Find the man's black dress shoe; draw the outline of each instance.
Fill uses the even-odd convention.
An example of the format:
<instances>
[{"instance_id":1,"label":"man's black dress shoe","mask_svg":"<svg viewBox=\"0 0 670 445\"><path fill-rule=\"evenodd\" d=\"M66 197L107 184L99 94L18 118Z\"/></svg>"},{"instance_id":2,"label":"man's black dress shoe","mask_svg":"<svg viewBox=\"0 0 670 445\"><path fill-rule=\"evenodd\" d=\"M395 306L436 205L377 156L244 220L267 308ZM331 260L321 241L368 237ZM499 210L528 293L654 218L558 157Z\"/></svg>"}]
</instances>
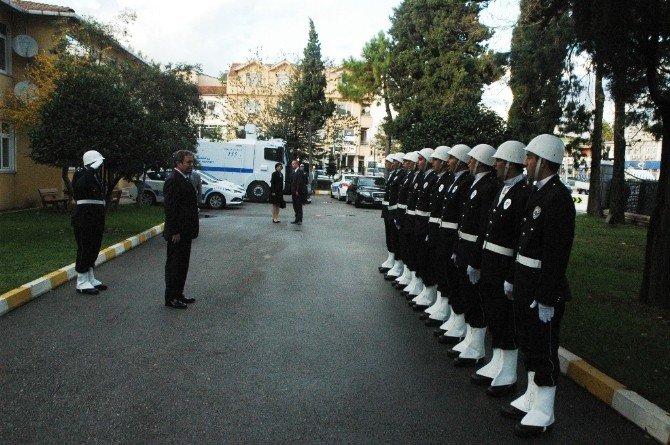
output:
<instances>
[{"instance_id":1,"label":"man's black dress shoe","mask_svg":"<svg viewBox=\"0 0 670 445\"><path fill-rule=\"evenodd\" d=\"M380 266L378 269L380 273L384 273L384 274L390 270L390 268L382 267Z\"/></svg>"},{"instance_id":2,"label":"man's black dress shoe","mask_svg":"<svg viewBox=\"0 0 670 445\"><path fill-rule=\"evenodd\" d=\"M424 312L420 316L419 314L419 319L422 320L426 320L428 319L430 315L429 314Z\"/></svg>"},{"instance_id":3,"label":"man's black dress shoe","mask_svg":"<svg viewBox=\"0 0 670 445\"><path fill-rule=\"evenodd\" d=\"M387 281L392 281L396 279L397 278L396 276L392 276L387 273L384 275L384 279Z\"/></svg>"},{"instance_id":4,"label":"man's black dress shoe","mask_svg":"<svg viewBox=\"0 0 670 445\"><path fill-rule=\"evenodd\" d=\"M197 300L194 298L192 298L186 297L182 295L182 296L177 299L182 302L188 304L193 303Z\"/></svg>"},{"instance_id":5,"label":"man's black dress shoe","mask_svg":"<svg viewBox=\"0 0 670 445\"><path fill-rule=\"evenodd\" d=\"M445 335L441 335L438 339L440 343L445 344L455 344L459 343L464 339L461 337L454 337Z\"/></svg>"},{"instance_id":6,"label":"man's black dress shoe","mask_svg":"<svg viewBox=\"0 0 670 445\"><path fill-rule=\"evenodd\" d=\"M99 291L98 290L94 288L95 289L76 289L77 294L78 293L90 295L98 295L99 293Z\"/></svg>"},{"instance_id":7,"label":"man's black dress shoe","mask_svg":"<svg viewBox=\"0 0 670 445\"><path fill-rule=\"evenodd\" d=\"M409 292L409 291L403 290L400 292L401 296L405 296L410 293Z\"/></svg>"},{"instance_id":8,"label":"man's black dress shoe","mask_svg":"<svg viewBox=\"0 0 670 445\"><path fill-rule=\"evenodd\" d=\"M172 300L168 300L165 302L165 306L177 309L186 309L187 307L186 303L183 302L178 299L170 299Z\"/></svg>"},{"instance_id":9,"label":"man's black dress shoe","mask_svg":"<svg viewBox=\"0 0 670 445\"><path fill-rule=\"evenodd\" d=\"M553 429L553 424L547 427L531 426L523 425L519 422L515 427L514 434L519 437L535 437L539 436L543 434L550 433Z\"/></svg>"},{"instance_id":10,"label":"man's black dress shoe","mask_svg":"<svg viewBox=\"0 0 670 445\"><path fill-rule=\"evenodd\" d=\"M444 321L442 320L433 319L428 317L425 321L424 324L429 327L438 326L444 323ZM435 333L435 331L434 330L434 335L439 335ZM438 331L445 332L441 330L440 330Z\"/></svg>"},{"instance_id":11,"label":"man's black dress shoe","mask_svg":"<svg viewBox=\"0 0 670 445\"><path fill-rule=\"evenodd\" d=\"M429 306L417 304L414 304L413 306L413 310L418 312L421 311L425 311Z\"/></svg>"},{"instance_id":12,"label":"man's black dress shoe","mask_svg":"<svg viewBox=\"0 0 670 445\"><path fill-rule=\"evenodd\" d=\"M101 285L94 285L95 288L99 290L107 290L108 288L108 286L103 284L99 284Z\"/></svg>"},{"instance_id":13,"label":"man's black dress shoe","mask_svg":"<svg viewBox=\"0 0 670 445\"><path fill-rule=\"evenodd\" d=\"M501 397L512 394L516 391L516 383L507 385L489 386L487 389L487 395L494 397Z\"/></svg>"},{"instance_id":14,"label":"man's black dress shoe","mask_svg":"<svg viewBox=\"0 0 670 445\"><path fill-rule=\"evenodd\" d=\"M446 330L440 329L436 329L433 331L433 335L437 337L440 337L445 334Z\"/></svg>"},{"instance_id":15,"label":"man's black dress shoe","mask_svg":"<svg viewBox=\"0 0 670 445\"><path fill-rule=\"evenodd\" d=\"M298 224L298 221L294 220L295 221L291 221L291 224Z\"/></svg>"},{"instance_id":16,"label":"man's black dress shoe","mask_svg":"<svg viewBox=\"0 0 670 445\"><path fill-rule=\"evenodd\" d=\"M456 358L460 355L460 351L458 351L452 348L450 348L447 352L447 356L450 358Z\"/></svg>"},{"instance_id":17,"label":"man's black dress shoe","mask_svg":"<svg viewBox=\"0 0 670 445\"><path fill-rule=\"evenodd\" d=\"M500 415L505 418L516 420L520 421L527 413L509 404L501 407L500 410Z\"/></svg>"},{"instance_id":18,"label":"man's black dress shoe","mask_svg":"<svg viewBox=\"0 0 670 445\"><path fill-rule=\"evenodd\" d=\"M466 358L456 357L453 362L454 367L463 367L474 366L481 362L481 359Z\"/></svg>"},{"instance_id":19,"label":"man's black dress shoe","mask_svg":"<svg viewBox=\"0 0 670 445\"><path fill-rule=\"evenodd\" d=\"M489 386L493 379L476 373L473 373L470 378L470 382L473 384L481 386Z\"/></svg>"}]
</instances>

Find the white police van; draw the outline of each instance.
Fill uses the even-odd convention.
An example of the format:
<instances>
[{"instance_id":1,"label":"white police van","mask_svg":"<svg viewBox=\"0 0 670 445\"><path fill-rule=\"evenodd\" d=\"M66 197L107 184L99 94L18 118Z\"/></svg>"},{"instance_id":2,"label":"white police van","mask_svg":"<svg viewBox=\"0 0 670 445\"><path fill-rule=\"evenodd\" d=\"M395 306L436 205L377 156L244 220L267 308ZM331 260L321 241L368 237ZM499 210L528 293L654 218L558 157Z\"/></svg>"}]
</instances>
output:
<instances>
[{"instance_id":1,"label":"white police van","mask_svg":"<svg viewBox=\"0 0 670 445\"><path fill-rule=\"evenodd\" d=\"M199 139L196 157L199 165L199 169L221 180L228 180L243 187L246 191L247 199L256 202L267 202L270 191L270 181L276 163L281 162L288 171L288 155L285 142L280 139L274 139L262 141L256 139L256 126L249 124L245 126L246 138L233 140L228 142L221 142Z\"/></svg>"}]
</instances>

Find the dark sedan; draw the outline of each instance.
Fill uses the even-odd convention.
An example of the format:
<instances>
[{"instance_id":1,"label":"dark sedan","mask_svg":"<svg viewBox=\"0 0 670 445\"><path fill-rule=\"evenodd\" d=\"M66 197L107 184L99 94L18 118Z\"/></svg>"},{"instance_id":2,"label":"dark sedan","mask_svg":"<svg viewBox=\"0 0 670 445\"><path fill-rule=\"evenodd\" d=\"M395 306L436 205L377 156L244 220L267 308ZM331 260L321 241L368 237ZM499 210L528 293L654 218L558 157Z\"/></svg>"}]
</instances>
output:
<instances>
[{"instance_id":1,"label":"dark sedan","mask_svg":"<svg viewBox=\"0 0 670 445\"><path fill-rule=\"evenodd\" d=\"M356 207L360 207L362 204L381 206L385 192L384 190L385 184L385 180L383 177L365 176L361 176L359 177L354 177L347 191L346 198L346 203L351 203L353 202Z\"/></svg>"}]
</instances>

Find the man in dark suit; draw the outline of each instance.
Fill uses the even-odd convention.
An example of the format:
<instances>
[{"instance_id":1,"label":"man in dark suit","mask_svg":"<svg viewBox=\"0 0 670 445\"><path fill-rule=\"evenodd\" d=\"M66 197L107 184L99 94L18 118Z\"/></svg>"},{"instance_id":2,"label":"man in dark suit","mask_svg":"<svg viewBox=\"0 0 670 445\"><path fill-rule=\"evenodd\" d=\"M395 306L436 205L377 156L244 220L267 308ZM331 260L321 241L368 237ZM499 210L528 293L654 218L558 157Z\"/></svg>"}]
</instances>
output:
<instances>
[{"instance_id":1,"label":"man in dark suit","mask_svg":"<svg viewBox=\"0 0 670 445\"><path fill-rule=\"evenodd\" d=\"M179 150L172 155L176 166L165 182L164 191L165 229L163 235L167 242L167 259L165 267L165 305L172 308L181 309L186 309L188 303L193 303L196 299L185 297L183 293L189 264L192 240L197 238L199 232L198 205L196 193L189 177L193 169L193 153L186 150Z\"/></svg>"},{"instance_id":2,"label":"man in dark suit","mask_svg":"<svg viewBox=\"0 0 670 445\"><path fill-rule=\"evenodd\" d=\"M293 171L291 179L291 189L292 201L295 214L295 220L290 223L293 224L301 225L303 218L303 204L306 199L307 195L306 179L304 171L301 169L297 160L292 160L291 166Z\"/></svg>"}]
</instances>

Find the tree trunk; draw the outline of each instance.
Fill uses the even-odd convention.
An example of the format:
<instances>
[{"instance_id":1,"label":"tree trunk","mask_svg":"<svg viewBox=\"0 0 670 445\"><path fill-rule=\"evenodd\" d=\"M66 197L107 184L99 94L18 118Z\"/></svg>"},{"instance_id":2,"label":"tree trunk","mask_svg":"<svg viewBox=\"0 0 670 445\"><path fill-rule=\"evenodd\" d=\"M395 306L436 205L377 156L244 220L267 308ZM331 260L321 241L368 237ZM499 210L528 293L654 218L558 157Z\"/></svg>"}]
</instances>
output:
<instances>
[{"instance_id":1,"label":"tree trunk","mask_svg":"<svg viewBox=\"0 0 670 445\"><path fill-rule=\"evenodd\" d=\"M67 191L67 196L70 200L74 199L73 189L72 184L69 178L69 166L62 166L61 169L61 175L64 185L65 189L63 189ZM76 205L72 207L73 212L76 207ZM69 207L70 202L66 203Z\"/></svg>"},{"instance_id":2,"label":"tree trunk","mask_svg":"<svg viewBox=\"0 0 670 445\"><path fill-rule=\"evenodd\" d=\"M670 264L670 102L660 107L663 125L663 134L661 158L661 165L656 204L651 216L648 230L642 286L640 292L640 301L663 307L670 308Z\"/></svg>"},{"instance_id":3,"label":"tree trunk","mask_svg":"<svg viewBox=\"0 0 670 445\"><path fill-rule=\"evenodd\" d=\"M312 124L311 120L308 124L308 163L307 170L306 174L310 174L308 173L311 172L312 161L313 155L312 128Z\"/></svg>"},{"instance_id":4,"label":"tree trunk","mask_svg":"<svg viewBox=\"0 0 670 445\"><path fill-rule=\"evenodd\" d=\"M610 190L610 194L609 217L608 222L611 224L625 223L625 208L628 195L624 181L624 168L626 141L625 140L625 100L615 97L615 113L613 130L614 136L614 153L613 172Z\"/></svg>"},{"instance_id":5,"label":"tree trunk","mask_svg":"<svg viewBox=\"0 0 670 445\"><path fill-rule=\"evenodd\" d=\"M602 217L603 213L601 199L601 171L602 149L602 127L605 98L603 87L603 71L600 65L596 63L595 72L595 95L594 126L592 135L591 162L590 183L587 209L587 213L593 216Z\"/></svg>"}]
</instances>

